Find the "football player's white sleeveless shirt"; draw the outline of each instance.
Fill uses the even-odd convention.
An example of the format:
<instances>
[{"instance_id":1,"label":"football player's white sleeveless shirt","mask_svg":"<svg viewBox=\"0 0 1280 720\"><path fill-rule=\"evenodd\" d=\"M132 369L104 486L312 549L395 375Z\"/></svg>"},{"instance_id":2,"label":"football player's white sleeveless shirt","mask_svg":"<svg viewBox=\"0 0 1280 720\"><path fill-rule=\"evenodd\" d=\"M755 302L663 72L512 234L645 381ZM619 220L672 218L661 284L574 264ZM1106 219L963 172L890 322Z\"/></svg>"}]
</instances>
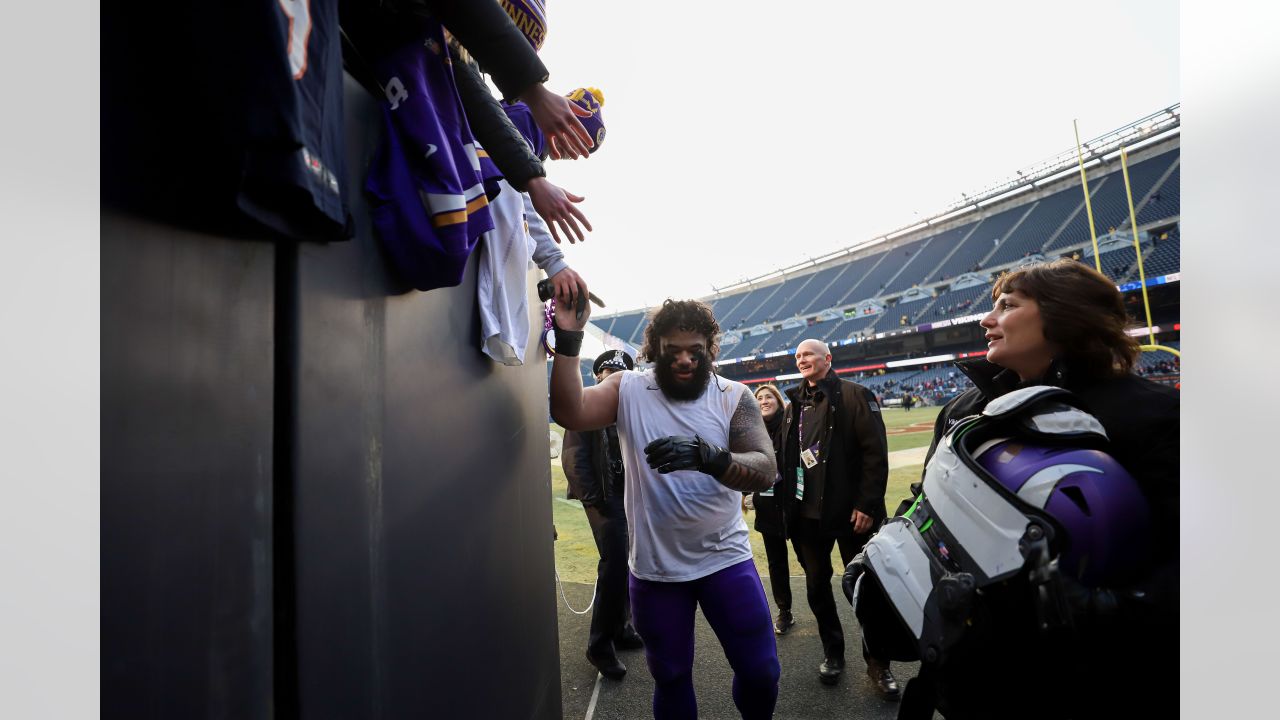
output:
<instances>
[{"instance_id":1,"label":"football player's white sleeveless shirt","mask_svg":"<svg viewBox=\"0 0 1280 720\"><path fill-rule=\"evenodd\" d=\"M620 384L617 426L625 470L625 509L629 527L628 565L635 576L644 580L671 582L694 580L752 558L748 528L741 511L742 494L723 485L709 475L690 469L661 474L648 467L643 448L654 440L673 435L692 436L696 434L720 446L728 448L730 420L747 388L743 384L713 376L701 396L693 401L670 401L658 387L653 370L623 372Z\"/></svg>"}]
</instances>

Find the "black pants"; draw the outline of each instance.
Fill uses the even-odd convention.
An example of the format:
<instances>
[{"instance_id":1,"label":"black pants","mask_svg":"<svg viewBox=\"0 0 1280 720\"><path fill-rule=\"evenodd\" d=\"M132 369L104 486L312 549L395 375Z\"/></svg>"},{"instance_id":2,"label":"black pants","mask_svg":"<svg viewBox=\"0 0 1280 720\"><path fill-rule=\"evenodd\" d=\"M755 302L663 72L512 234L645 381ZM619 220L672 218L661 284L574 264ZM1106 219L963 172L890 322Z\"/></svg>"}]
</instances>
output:
<instances>
[{"instance_id":1,"label":"black pants","mask_svg":"<svg viewBox=\"0 0 1280 720\"><path fill-rule=\"evenodd\" d=\"M871 533L856 535L852 532L852 527L847 535L832 537L823 534L819 529L819 520L798 518L794 531L793 542L805 572L807 596L810 608L816 618L825 657L843 659L845 654L844 637L831 584L833 573L831 554L834 546L838 543L842 560L846 566L871 538ZM862 650L864 660L870 663L874 660L863 643ZM883 659L874 659L887 668L890 662Z\"/></svg>"},{"instance_id":2,"label":"black pants","mask_svg":"<svg viewBox=\"0 0 1280 720\"><path fill-rule=\"evenodd\" d=\"M622 496L618 494L610 497L600 506L584 507L595 541L600 558L597 570L597 580L588 645L588 652L603 659L615 657L614 639L620 636L630 621L630 607L628 591L627 526Z\"/></svg>"},{"instance_id":3,"label":"black pants","mask_svg":"<svg viewBox=\"0 0 1280 720\"><path fill-rule=\"evenodd\" d=\"M792 595L790 585L790 569L788 555L788 544L785 537L781 535L762 533L762 538L767 560L770 580L771 591L779 611L791 611L792 605Z\"/></svg>"}]
</instances>

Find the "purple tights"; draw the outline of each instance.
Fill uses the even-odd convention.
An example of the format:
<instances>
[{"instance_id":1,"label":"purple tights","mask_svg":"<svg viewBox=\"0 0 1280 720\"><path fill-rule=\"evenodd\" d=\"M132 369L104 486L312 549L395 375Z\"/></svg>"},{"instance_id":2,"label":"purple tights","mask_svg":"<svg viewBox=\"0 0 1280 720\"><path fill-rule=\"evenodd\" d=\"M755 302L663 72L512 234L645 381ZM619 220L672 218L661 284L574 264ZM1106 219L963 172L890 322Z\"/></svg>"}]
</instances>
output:
<instances>
[{"instance_id":1,"label":"purple tights","mask_svg":"<svg viewBox=\"0 0 1280 720\"><path fill-rule=\"evenodd\" d=\"M687 582L658 582L643 580L628 574L634 626L644 639L647 665L655 681L653 712L657 720L696 720L697 708L692 675L694 656L694 621L696 607L700 605L704 615L720 642L734 674L732 695L743 720L772 718L777 698L780 669L769 609L763 587L752 560L746 560L707 576Z\"/></svg>"}]
</instances>

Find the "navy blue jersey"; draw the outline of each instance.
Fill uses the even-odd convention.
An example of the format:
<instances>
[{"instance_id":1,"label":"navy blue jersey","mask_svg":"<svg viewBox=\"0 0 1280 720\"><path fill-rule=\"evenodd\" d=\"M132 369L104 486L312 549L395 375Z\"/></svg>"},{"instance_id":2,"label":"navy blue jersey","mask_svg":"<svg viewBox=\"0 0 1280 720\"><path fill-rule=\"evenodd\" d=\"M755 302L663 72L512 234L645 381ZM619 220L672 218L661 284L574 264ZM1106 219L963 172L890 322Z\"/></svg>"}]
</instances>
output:
<instances>
[{"instance_id":1,"label":"navy blue jersey","mask_svg":"<svg viewBox=\"0 0 1280 720\"><path fill-rule=\"evenodd\" d=\"M262 3L270 17L263 20L271 24L269 41L256 50L260 55L258 77L251 79L247 117L248 127L243 180L236 202L247 214L282 233L298 239L332 240L349 238L349 222L344 185L346 180L343 140L343 74L337 0L277 0Z\"/></svg>"},{"instance_id":2,"label":"navy blue jersey","mask_svg":"<svg viewBox=\"0 0 1280 720\"><path fill-rule=\"evenodd\" d=\"M103 14L102 178L104 200L185 224L261 232L262 224L298 240L341 240L349 237L343 140L343 74L337 0L230 0L226 2L190 4L135 0Z\"/></svg>"}]
</instances>

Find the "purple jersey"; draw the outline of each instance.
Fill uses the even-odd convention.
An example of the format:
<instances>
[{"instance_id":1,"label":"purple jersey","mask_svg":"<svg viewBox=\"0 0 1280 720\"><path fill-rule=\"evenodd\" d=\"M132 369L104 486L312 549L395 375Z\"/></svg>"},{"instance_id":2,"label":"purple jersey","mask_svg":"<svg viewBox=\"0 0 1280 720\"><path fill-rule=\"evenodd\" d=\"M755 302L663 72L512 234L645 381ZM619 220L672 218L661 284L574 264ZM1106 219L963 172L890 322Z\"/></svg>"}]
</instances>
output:
<instances>
[{"instance_id":1,"label":"purple jersey","mask_svg":"<svg viewBox=\"0 0 1280 720\"><path fill-rule=\"evenodd\" d=\"M471 134L454 81L442 27L436 22L424 33L423 40L404 46L375 62L375 73L387 96L383 105L385 135L372 161L365 187L371 199L371 214L378 235L393 262L397 274L420 290L459 285L466 263L480 236L494 227L487 201L496 195L501 174Z\"/></svg>"},{"instance_id":2,"label":"purple jersey","mask_svg":"<svg viewBox=\"0 0 1280 720\"><path fill-rule=\"evenodd\" d=\"M523 101L512 104L502 103L503 108L514 126L529 144L534 154L544 160L547 156L545 136L535 123L530 108Z\"/></svg>"}]
</instances>

